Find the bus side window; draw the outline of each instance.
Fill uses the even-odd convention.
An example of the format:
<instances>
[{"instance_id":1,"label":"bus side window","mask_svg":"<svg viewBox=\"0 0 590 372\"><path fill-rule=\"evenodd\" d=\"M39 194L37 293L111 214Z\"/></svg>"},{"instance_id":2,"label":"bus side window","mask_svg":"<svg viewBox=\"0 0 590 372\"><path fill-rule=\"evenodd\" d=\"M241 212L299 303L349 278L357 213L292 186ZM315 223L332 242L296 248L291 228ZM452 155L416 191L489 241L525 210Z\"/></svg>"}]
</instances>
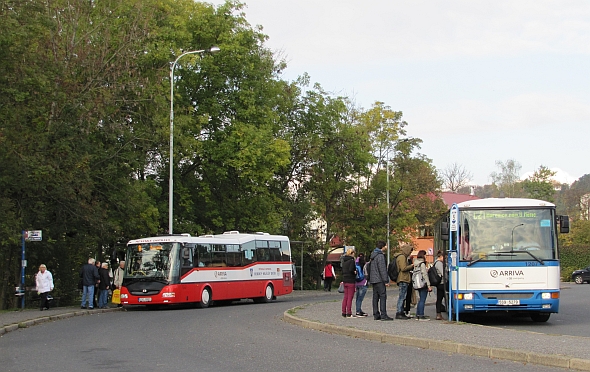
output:
<instances>
[{"instance_id":1,"label":"bus side window","mask_svg":"<svg viewBox=\"0 0 590 372\"><path fill-rule=\"evenodd\" d=\"M192 249L189 247L184 247L183 249L182 247L181 266L184 267L191 267L193 266L193 262Z\"/></svg>"},{"instance_id":2,"label":"bus side window","mask_svg":"<svg viewBox=\"0 0 590 372\"><path fill-rule=\"evenodd\" d=\"M242 266L246 266L256 261L256 249L254 243L255 242L248 242L243 244L241 248L242 252Z\"/></svg>"},{"instance_id":3,"label":"bus side window","mask_svg":"<svg viewBox=\"0 0 590 372\"><path fill-rule=\"evenodd\" d=\"M256 253L257 261L267 262L270 261L270 254L268 246L268 242L264 240L256 240Z\"/></svg>"},{"instance_id":4,"label":"bus side window","mask_svg":"<svg viewBox=\"0 0 590 372\"><path fill-rule=\"evenodd\" d=\"M196 255L195 261L197 262L196 266L199 267L203 267L210 266L211 262L211 258L210 245L208 244L198 244L195 250L195 257Z\"/></svg>"},{"instance_id":5,"label":"bus side window","mask_svg":"<svg viewBox=\"0 0 590 372\"><path fill-rule=\"evenodd\" d=\"M280 242L278 241L270 241L268 242L270 249L270 261L282 261L281 252Z\"/></svg>"}]
</instances>

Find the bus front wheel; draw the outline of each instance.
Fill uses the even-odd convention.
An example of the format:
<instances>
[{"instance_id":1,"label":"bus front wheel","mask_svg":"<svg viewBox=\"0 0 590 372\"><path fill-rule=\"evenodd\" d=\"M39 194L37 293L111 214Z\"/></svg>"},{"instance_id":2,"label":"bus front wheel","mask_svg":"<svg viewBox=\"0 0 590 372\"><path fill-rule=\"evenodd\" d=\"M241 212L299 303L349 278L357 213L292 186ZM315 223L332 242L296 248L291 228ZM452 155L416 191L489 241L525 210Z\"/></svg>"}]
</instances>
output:
<instances>
[{"instance_id":1,"label":"bus front wheel","mask_svg":"<svg viewBox=\"0 0 590 372\"><path fill-rule=\"evenodd\" d=\"M550 313L532 313L531 315L531 319L535 322L547 322L550 317Z\"/></svg>"},{"instance_id":2,"label":"bus front wheel","mask_svg":"<svg viewBox=\"0 0 590 372\"><path fill-rule=\"evenodd\" d=\"M209 287L205 287L207 288L204 288L201 294L201 299L199 304L201 308L207 308L210 306L211 302L211 291Z\"/></svg>"}]
</instances>

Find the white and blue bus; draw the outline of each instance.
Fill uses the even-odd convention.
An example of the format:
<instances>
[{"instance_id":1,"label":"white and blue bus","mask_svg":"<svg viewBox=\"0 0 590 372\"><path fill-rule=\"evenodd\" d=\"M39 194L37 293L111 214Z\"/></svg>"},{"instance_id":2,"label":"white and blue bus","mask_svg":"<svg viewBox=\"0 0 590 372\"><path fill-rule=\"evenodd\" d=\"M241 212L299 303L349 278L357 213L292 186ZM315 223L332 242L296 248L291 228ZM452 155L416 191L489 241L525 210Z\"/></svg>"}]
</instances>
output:
<instances>
[{"instance_id":1,"label":"white and blue bus","mask_svg":"<svg viewBox=\"0 0 590 372\"><path fill-rule=\"evenodd\" d=\"M463 202L455 205L438 223L435 233L435 248L448 253L447 267L449 271L449 313L458 317L462 314L474 314L494 311L527 313L535 322L546 322L552 313L557 313L559 309L560 287L560 269L557 233L569 233L569 220L567 216L557 216L554 204L542 200L511 198L490 198Z\"/></svg>"}]
</instances>

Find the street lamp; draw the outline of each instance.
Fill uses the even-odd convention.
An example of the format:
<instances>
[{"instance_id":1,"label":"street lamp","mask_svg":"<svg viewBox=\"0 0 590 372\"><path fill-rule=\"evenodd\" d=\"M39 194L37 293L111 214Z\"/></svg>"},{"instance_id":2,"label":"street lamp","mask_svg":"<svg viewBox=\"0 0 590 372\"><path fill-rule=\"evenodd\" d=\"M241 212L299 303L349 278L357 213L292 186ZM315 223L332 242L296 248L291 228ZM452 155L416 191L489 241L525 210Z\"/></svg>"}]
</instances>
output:
<instances>
[{"instance_id":1,"label":"street lamp","mask_svg":"<svg viewBox=\"0 0 590 372\"><path fill-rule=\"evenodd\" d=\"M173 163L173 139L174 117L174 113L173 109L174 105L174 97L173 93L174 85L174 70L179 60L184 56L191 54L198 54L206 52L214 53L220 50L218 46L214 46L209 49L200 50L184 52L179 56L176 59L172 64L170 70L170 134L169 177L169 226L168 233L173 235Z\"/></svg>"}]
</instances>

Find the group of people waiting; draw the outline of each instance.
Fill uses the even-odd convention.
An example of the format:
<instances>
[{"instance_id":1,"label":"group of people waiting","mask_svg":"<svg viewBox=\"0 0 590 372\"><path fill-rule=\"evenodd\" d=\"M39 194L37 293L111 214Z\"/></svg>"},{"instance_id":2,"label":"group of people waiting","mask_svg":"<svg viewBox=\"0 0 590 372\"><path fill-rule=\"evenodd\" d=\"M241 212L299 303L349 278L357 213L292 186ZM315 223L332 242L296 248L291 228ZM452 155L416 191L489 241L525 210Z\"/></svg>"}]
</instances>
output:
<instances>
[{"instance_id":1,"label":"group of people waiting","mask_svg":"<svg viewBox=\"0 0 590 372\"><path fill-rule=\"evenodd\" d=\"M109 291L120 288L122 284L125 264L125 261L120 261L119 266L113 273L106 262L101 263L90 257L87 264L83 265L80 271L80 277L82 289L81 309L107 308Z\"/></svg>"},{"instance_id":2,"label":"group of people waiting","mask_svg":"<svg viewBox=\"0 0 590 372\"><path fill-rule=\"evenodd\" d=\"M390 286L390 279L386 262L385 254L388 248L385 242L378 241L367 262L361 252L355 259L355 249L349 248L342 259L342 280L344 288L344 296L342 302L342 316L347 318L368 316L362 309L362 303L369 284L373 287L373 316L374 320L390 321L394 319L387 314L387 292L386 288ZM420 250L415 258L411 259L412 246L404 244L394 258L398 273L395 281L399 290L395 319L405 320L411 319L410 310L412 302L412 296L415 290L418 297L416 308L416 319L423 321L431 320L424 313L425 304L428 293L436 289L436 320L443 320L442 312L446 311L443 301L445 292L444 257L443 253L438 251L434 266L441 282L431 286L426 265L426 251ZM324 279L324 290L329 291L336 275L332 266L329 262L324 269L322 275ZM413 276L421 276L423 284L416 289L413 285ZM352 300L356 292L356 314L352 314ZM357 273L359 269L364 271L364 279L357 281ZM369 271L366 263L371 262ZM368 273L369 280L366 279Z\"/></svg>"}]
</instances>

